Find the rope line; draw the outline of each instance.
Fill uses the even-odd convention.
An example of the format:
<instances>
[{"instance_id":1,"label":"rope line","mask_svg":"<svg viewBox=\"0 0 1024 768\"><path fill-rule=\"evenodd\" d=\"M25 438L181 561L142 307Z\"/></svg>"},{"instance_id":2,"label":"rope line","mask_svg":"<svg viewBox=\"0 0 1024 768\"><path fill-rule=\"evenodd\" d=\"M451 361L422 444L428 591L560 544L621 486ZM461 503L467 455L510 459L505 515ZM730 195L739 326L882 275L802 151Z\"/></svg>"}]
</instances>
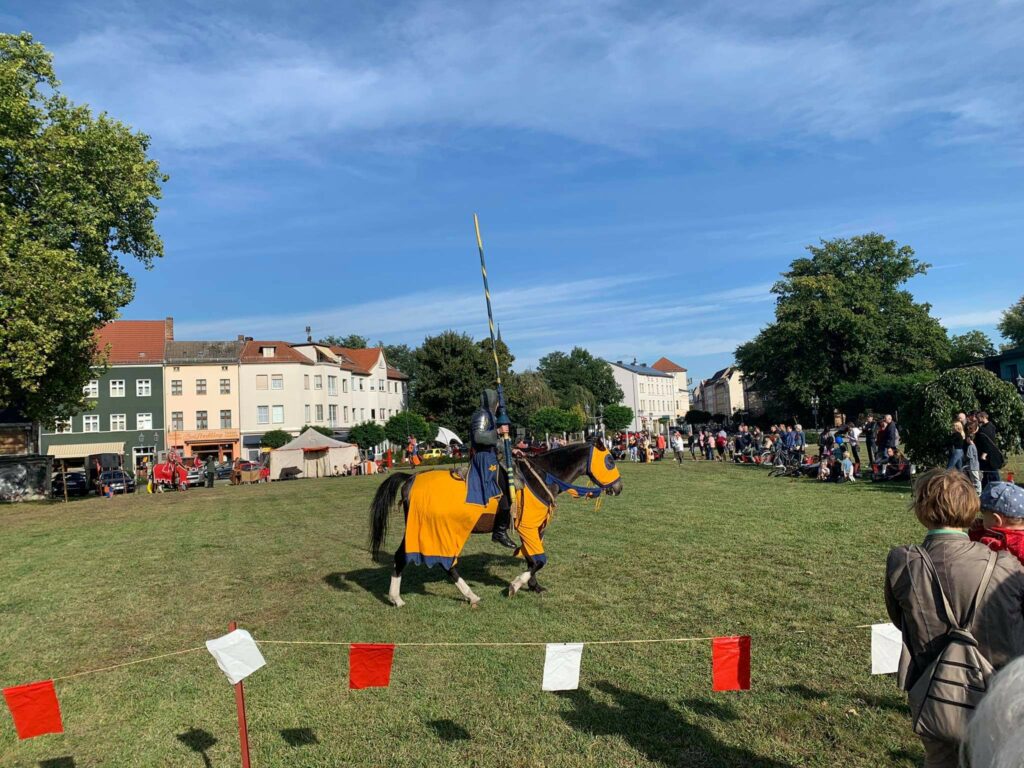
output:
<instances>
[{"instance_id":1,"label":"rope line","mask_svg":"<svg viewBox=\"0 0 1024 768\"><path fill-rule=\"evenodd\" d=\"M54 682L60 681L101 672L109 671L124 667L135 665L173 656L181 655L198 651L206 650L206 646L202 646L194 648L186 649L122 663L110 666L83 671L59 677L53 678Z\"/></svg>"},{"instance_id":2,"label":"rope line","mask_svg":"<svg viewBox=\"0 0 1024 768\"><path fill-rule=\"evenodd\" d=\"M495 647L543 647L553 643L542 641L517 641L495 642L472 641L470 642L397 642L388 644L398 648L420 648ZM56 682L108 671L190 653L207 650L205 645L97 668L52 678ZM574 641L587 645L641 645L692 642L708 642L720 636L703 636L697 637L655 638L649 639L622 639L583 641ZM253 639L259 645L332 646L351 646L353 641ZM840 627L830 627L834 631L842 631L871 628L872 623ZM792 634L807 634L819 630L790 629L778 631ZM772 633L759 632L760 635Z\"/></svg>"}]
</instances>

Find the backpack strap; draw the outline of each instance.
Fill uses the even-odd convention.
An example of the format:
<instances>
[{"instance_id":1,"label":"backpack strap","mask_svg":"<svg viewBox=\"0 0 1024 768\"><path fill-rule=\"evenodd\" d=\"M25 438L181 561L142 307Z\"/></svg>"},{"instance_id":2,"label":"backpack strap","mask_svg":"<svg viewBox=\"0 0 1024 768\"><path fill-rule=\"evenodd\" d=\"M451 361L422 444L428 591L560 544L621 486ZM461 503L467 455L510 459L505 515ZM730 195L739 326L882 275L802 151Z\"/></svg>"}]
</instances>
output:
<instances>
[{"instance_id":1,"label":"backpack strap","mask_svg":"<svg viewBox=\"0 0 1024 768\"><path fill-rule=\"evenodd\" d=\"M985 571L970 605L962 621L958 622L954 611L944 591L933 561L925 548L913 544L909 549L918 553L930 574L941 598L947 622L953 631L970 633L978 604L989 586L998 555L995 551L989 550L989 555Z\"/></svg>"}]
</instances>

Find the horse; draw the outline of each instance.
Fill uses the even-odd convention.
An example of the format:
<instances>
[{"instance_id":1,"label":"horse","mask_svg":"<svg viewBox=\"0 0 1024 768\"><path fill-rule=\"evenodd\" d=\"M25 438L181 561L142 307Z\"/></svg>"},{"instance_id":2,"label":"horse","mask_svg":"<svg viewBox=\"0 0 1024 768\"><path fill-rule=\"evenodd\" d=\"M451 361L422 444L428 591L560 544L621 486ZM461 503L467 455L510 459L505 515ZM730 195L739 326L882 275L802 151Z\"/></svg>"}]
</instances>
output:
<instances>
[{"instance_id":1,"label":"horse","mask_svg":"<svg viewBox=\"0 0 1024 768\"><path fill-rule=\"evenodd\" d=\"M389 516L401 493L406 533L394 555L394 563L387 600L397 608L405 605L400 596L402 572L409 562L442 567L471 607L476 608L480 601L460 575L456 567L458 557L471 533L491 533L498 504L497 497L485 506L466 502L466 481L448 468L411 474L397 472L380 485L370 506L370 549L376 560L387 536ZM559 494L567 491L571 496L591 498L601 494L618 495L622 490L622 481L618 470L603 441L599 438L594 441L573 444L532 457L521 456L514 459L517 484L515 526L523 544L515 552L524 558L528 569L513 580L508 589L508 596L513 598L524 585L536 593L545 591L536 580L537 573L546 563L542 539ZM585 474L594 486L574 486L573 482Z\"/></svg>"},{"instance_id":2,"label":"horse","mask_svg":"<svg viewBox=\"0 0 1024 768\"><path fill-rule=\"evenodd\" d=\"M159 486L171 487L175 484L173 475L176 474L178 479L177 486L187 488L188 486L188 471L182 464L174 464L169 463L158 463L153 466L153 477L154 487Z\"/></svg>"}]
</instances>

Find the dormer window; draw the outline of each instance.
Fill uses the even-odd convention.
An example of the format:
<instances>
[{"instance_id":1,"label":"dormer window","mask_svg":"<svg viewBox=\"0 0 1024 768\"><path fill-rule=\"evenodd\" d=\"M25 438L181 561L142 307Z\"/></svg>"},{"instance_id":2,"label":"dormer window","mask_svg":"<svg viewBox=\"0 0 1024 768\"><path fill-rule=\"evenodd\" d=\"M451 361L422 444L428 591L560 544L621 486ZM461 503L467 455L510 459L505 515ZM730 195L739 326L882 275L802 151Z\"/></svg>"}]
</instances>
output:
<instances>
[{"instance_id":1,"label":"dormer window","mask_svg":"<svg viewBox=\"0 0 1024 768\"><path fill-rule=\"evenodd\" d=\"M275 348L272 346L260 346L260 356L266 358L271 358L275 356Z\"/></svg>"}]
</instances>

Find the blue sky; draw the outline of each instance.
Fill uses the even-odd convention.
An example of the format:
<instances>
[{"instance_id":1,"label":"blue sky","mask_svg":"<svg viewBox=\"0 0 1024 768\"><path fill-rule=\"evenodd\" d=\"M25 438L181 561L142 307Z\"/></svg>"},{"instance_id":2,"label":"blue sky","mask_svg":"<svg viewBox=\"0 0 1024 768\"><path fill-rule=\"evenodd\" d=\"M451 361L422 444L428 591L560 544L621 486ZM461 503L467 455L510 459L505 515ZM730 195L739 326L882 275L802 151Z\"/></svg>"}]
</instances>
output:
<instances>
[{"instance_id":1,"label":"blue sky","mask_svg":"<svg viewBox=\"0 0 1024 768\"><path fill-rule=\"evenodd\" d=\"M769 285L808 242L876 230L911 246L935 268L910 286L955 333L979 327L994 336L999 313L1024 293L1021 246L1024 239L1024 13L1022 2L753 2L665 4L589 1L504 3L246 2L222 3L38 2L0 3L0 30L31 32L52 51L65 92L152 135L152 153L170 176L158 219L167 257L150 272L137 269L138 295L123 315L134 318L175 317L178 338L262 337L302 340L303 329L417 344L425 334L452 327L481 337L487 332L470 214L481 215L497 318L522 368L550 350L582 345L609 359L675 359L699 378L730 362L732 351L773 316Z\"/></svg>"}]
</instances>

